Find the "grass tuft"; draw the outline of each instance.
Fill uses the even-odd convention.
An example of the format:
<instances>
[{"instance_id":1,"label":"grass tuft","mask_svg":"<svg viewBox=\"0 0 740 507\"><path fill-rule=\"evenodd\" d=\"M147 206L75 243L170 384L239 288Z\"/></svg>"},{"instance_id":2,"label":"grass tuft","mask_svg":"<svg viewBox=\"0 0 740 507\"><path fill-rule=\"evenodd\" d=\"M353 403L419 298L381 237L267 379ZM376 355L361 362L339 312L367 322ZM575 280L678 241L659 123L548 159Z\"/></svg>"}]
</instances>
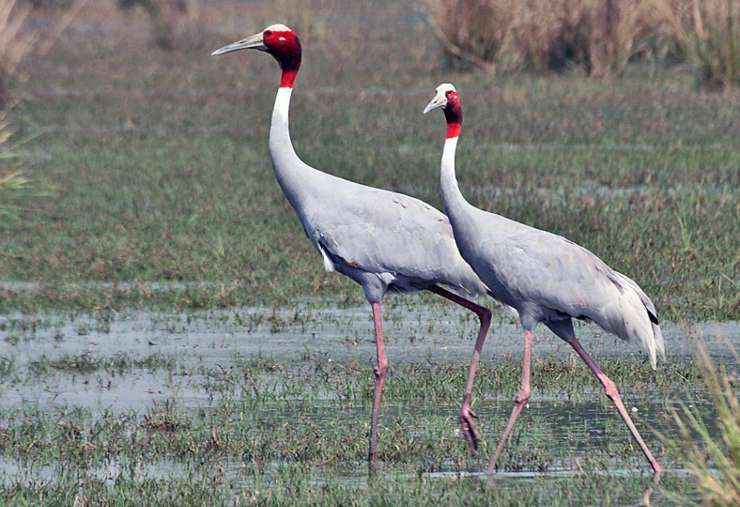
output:
<instances>
[{"instance_id":1,"label":"grass tuft","mask_svg":"<svg viewBox=\"0 0 740 507\"><path fill-rule=\"evenodd\" d=\"M141 369L154 370L160 368L174 367L175 358L158 354L150 355L139 358L135 358L125 354L118 354L111 357L96 357L91 354L86 353L78 356L72 355L66 355L56 359L51 359L44 356L29 363L29 368L35 375L44 375L53 370L87 374L102 370L121 372L133 369Z\"/></svg>"},{"instance_id":2,"label":"grass tuft","mask_svg":"<svg viewBox=\"0 0 740 507\"><path fill-rule=\"evenodd\" d=\"M672 409L672 417L679 431L680 439L670 438L661 434L660 437L668 449L684 463L695 479L700 493L703 505L722 506L740 506L740 403L736 394L737 377L723 369L716 366L703 345L699 343L696 354L697 364L710 401L713 405L716 416L716 423L710 423L700 412L698 408L682 403L679 409ZM684 504L690 499L677 497L676 500ZM713 424L717 425L717 432L712 428Z\"/></svg>"}]
</instances>

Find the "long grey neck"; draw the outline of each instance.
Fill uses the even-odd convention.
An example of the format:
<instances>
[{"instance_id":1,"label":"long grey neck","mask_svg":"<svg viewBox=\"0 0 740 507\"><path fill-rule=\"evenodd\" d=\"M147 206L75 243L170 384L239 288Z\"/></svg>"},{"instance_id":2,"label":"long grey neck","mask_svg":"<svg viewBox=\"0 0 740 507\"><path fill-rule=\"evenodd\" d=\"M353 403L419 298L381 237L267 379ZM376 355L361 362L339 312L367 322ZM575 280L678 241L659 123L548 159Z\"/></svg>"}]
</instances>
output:
<instances>
[{"instance_id":1,"label":"long grey neck","mask_svg":"<svg viewBox=\"0 0 740 507\"><path fill-rule=\"evenodd\" d=\"M295 152L291 141L289 129L289 110L292 87L279 87L276 97L272 117L269 138L269 151L276 176L281 188L293 207L300 213L302 203L308 195L309 187L312 180L318 172L302 162Z\"/></svg>"},{"instance_id":2,"label":"long grey neck","mask_svg":"<svg viewBox=\"0 0 740 507\"><path fill-rule=\"evenodd\" d=\"M444 146L441 164L441 173L440 177L442 194L445 208L451 219L461 219L471 205L466 201L459 188L455 172L455 155L458 138L457 136L446 139Z\"/></svg>"}]
</instances>

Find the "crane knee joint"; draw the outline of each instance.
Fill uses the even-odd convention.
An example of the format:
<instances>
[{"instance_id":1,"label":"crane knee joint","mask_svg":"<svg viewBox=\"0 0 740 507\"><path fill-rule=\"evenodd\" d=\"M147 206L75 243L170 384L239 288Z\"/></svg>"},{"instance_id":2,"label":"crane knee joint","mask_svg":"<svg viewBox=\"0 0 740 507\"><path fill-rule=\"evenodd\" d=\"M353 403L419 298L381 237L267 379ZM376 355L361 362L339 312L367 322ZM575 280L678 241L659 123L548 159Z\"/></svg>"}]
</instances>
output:
<instances>
[{"instance_id":1,"label":"crane knee joint","mask_svg":"<svg viewBox=\"0 0 740 507\"><path fill-rule=\"evenodd\" d=\"M388 368L388 361L386 360L382 360L384 361L379 361L377 365L373 369L376 379L379 379L384 378Z\"/></svg>"},{"instance_id":2,"label":"crane knee joint","mask_svg":"<svg viewBox=\"0 0 740 507\"><path fill-rule=\"evenodd\" d=\"M481 323L481 325L489 325L492 319L492 313L489 309L485 308L481 308L478 313L478 316Z\"/></svg>"},{"instance_id":3,"label":"crane knee joint","mask_svg":"<svg viewBox=\"0 0 740 507\"><path fill-rule=\"evenodd\" d=\"M616 384L612 380L605 376L603 380L604 390L606 396L613 400L620 398L619 392Z\"/></svg>"},{"instance_id":4,"label":"crane knee joint","mask_svg":"<svg viewBox=\"0 0 740 507\"><path fill-rule=\"evenodd\" d=\"M530 398L531 392L530 388L528 386L520 389L514 399L515 403L520 404L526 403Z\"/></svg>"}]
</instances>

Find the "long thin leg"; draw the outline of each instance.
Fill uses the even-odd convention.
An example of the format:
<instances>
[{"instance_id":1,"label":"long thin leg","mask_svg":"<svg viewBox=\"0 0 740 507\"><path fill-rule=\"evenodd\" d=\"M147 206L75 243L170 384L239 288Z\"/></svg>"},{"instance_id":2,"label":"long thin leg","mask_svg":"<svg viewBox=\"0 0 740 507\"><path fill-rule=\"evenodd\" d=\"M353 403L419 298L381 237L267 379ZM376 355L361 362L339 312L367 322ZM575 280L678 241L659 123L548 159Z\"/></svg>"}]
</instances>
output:
<instances>
[{"instance_id":1,"label":"long thin leg","mask_svg":"<svg viewBox=\"0 0 740 507\"><path fill-rule=\"evenodd\" d=\"M532 340L533 336L531 331L527 330L524 332L525 344L522 365L522 376L519 390L514 399L515 404L506 427L493 456L490 461L488 469L488 475L492 476L495 470L495 466L498 458L512 430L517 419L530 397L530 374L531 356Z\"/></svg>"},{"instance_id":2,"label":"long thin leg","mask_svg":"<svg viewBox=\"0 0 740 507\"><path fill-rule=\"evenodd\" d=\"M480 440L480 435L474 423L473 419L477 416L470 406L472 396L472 392L477 368L479 364L481 352L491 323L491 312L486 308L454 294L444 289L435 286L428 290L456 303L474 312L480 318L480 326L469 370L468 377L459 418L463 435L471 451L477 450Z\"/></svg>"},{"instance_id":3,"label":"long thin leg","mask_svg":"<svg viewBox=\"0 0 740 507\"><path fill-rule=\"evenodd\" d=\"M567 341L588 366L604 387L606 395L610 398L629 429L633 437L640 447L645 456L650 463L653 469L655 478L658 479L662 472L662 468L654 457L642 438L625 408L618 391L616 384L603 373L599 366L582 347L578 340L574 336Z\"/></svg>"},{"instance_id":4,"label":"long thin leg","mask_svg":"<svg viewBox=\"0 0 740 507\"><path fill-rule=\"evenodd\" d=\"M388 364L388 360L384 348L384 343L382 331L381 303L373 303L372 308L374 323L377 358L377 363L374 369L375 381L374 399L371 420L371 429L369 447L369 466L370 474L375 473L376 461L376 452L378 424L383 391Z\"/></svg>"}]
</instances>

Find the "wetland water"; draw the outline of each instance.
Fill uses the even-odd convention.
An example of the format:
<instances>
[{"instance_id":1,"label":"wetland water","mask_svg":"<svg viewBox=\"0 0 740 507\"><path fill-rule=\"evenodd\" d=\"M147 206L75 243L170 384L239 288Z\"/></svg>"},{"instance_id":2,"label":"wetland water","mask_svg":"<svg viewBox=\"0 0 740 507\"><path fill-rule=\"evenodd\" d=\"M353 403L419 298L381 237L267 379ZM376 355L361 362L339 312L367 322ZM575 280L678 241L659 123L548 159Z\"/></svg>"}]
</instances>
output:
<instances>
[{"instance_id":1,"label":"wetland water","mask_svg":"<svg viewBox=\"0 0 740 507\"><path fill-rule=\"evenodd\" d=\"M371 319L367 307L327 308L306 306L282 310L250 308L184 313L129 312L86 314L11 314L0 318L0 441L6 435L0 459L0 483L9 484L87 479L109 485L118 481L210 481L216 466L222 487L233 490L280 478L295 466L310 485L334 481L366 488L364 457L374 354ZM488 338L474 403L485 442L481 457L468 458L456 422L465 373L477 328L475 318L455 308L397 305L384 312L387 349L392 368L384 401L380 442L383 472L401 481L439 481L478 477L509 413L519 371L522 333L508 315L498 314ZM622 481L642 480L648 472L641 455L596 384L572 358L571 349L541 326L536 336L533 397L503 458L498 483L543 479L543 489L571 480L593 465ZM623 343L586 324L578 329L582 342L621 386L625 403L650 443L659 446L652 430L673 433L665 413L682 402L710 410L691 373L692 340L700 338L719 362L736 369L732 348L740 349L740 327L736 321L663 325L668 357L654 378L637 343ZM67 448L83 445L58 434L59 427L77 427L75 436L96 449L81 463L71 466ZM139 433L148 445L161 434L170 439L155 450L127 442ZM51 447L45 452L24 449L40 440ZM217 448L205 460L192 446ZM685 479L679 469L668 475ZM309 445L304 440L309 433L316 440Z\"/></svg>"}]
</instances>

